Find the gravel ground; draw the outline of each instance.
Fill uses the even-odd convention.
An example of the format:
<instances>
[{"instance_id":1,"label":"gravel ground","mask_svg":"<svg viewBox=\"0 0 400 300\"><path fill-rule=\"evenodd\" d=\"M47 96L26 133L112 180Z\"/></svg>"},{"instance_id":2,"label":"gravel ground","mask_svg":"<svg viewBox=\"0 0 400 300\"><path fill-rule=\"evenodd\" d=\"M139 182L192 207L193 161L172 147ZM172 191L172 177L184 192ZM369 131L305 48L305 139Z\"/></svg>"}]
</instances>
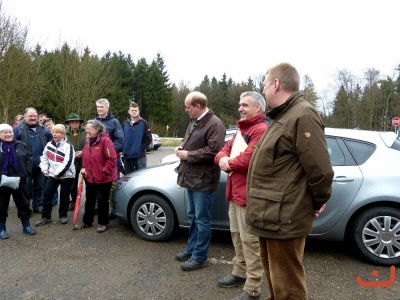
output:
<instances>
[{"instance_id":1,"label":"gravel ground","mask_svg":"<svg viewBox=\"0 0 400 300\"><path fill-rule=\"evenodd\" d=\"M184 272L180 270L179 263L172 257L184 248L187 234L184 230L177 232L170 241L162 243L153 243L144 241L137 237L130 227L117 220L110 221L109 229L103 234L96 233L96 227L79 231L72 231L72 224L61 225L58 221L56 209L53 209L53 223L37 228L37 234L32 236L23 235L15 206L11 204L7 226L11 238L0 241L0 299L163 299L231 299L240 292L240 288L224 289L216 285L217 279L230 273L232 268L231 261L233 251L229 234L214 232L210 252L210 267L192 272ZM346 244L307 240L304 263L306 270L310 299L314 300L339 299L400 299L400 284L397 279L391 286L383 288L361 287L356 283L356 276L361 276L364 280L375 281L384 281L389 279L389 268L374 266L360 260L349 248ZM163 147L148 153L148 165L155 164L164 156L173 152L172 148ZM262 299L269 295L265 280L262 287ZM40 215L34 214L31 220L32 224L40 219ZM380 272L378 277L371 276L374 269ZM69 220L73 219L70 212Z\"/></svg>"}]
</instances>

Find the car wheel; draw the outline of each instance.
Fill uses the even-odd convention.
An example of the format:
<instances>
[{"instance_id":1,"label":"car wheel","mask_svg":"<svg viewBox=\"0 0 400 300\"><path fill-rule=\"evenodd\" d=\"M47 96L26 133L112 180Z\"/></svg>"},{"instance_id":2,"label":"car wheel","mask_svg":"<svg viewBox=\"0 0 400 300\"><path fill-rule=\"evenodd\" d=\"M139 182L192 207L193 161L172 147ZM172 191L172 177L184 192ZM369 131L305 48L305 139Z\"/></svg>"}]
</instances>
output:
<instances>
[{"instance_id":1,"label":"car wheel","mask_svg":"<svg viewBox=\"0 0 400 300\"><path fill-rule=\"evenodd\" d=\"M154 147L154 150L156 150L160 147L156 146L158 147Z\"/></svg>"},{"instance_id":2,"label":"car wheel","mask_svg":"<svg viewBox=\"0 0 400 300\"><path fill-rule=\"evenodd\" d=\"M400 211L394 208L384 207L378 207L367 210L363 213L354 221L351 233L351 237L356 248L363 256L374 263L382 265L396 265L400 263Z\"/></svg>"},{"instance_id":3,"label":"car wheel","mask_svg":"<svg viewBox=\"0 0 400 300\"><path fill-rule=\"evenodd\" d=\"M175 226L175 220L173 211L170 205L160 196L150 194L142 196L134 202L131 211L131 223L134 230L142 239L150 241L165 241L172 233Z\"/></svg>"}]
</instances>

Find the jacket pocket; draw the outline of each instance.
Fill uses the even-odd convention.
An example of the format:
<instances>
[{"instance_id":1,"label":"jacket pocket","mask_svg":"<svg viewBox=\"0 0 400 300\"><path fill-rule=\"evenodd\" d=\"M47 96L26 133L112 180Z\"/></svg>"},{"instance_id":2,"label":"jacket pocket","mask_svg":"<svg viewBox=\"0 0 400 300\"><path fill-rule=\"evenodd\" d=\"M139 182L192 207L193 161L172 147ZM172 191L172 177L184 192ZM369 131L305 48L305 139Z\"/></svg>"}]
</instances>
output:
<instances>
[{"instance_id":1,"label":"jacket pocket","mask_svg":"<svg viewBox=\"0 0 400 300\"><path fill-rule=\"evenodd\" d=\"M283 192L268 190L254 188L250 188L249 191L247 203L248 206L247 211L247 221L250 225L258 228L270 230L274 231L278 231L280 227L280 217L281 207L283 196Z\"/></svg>"},{"instance_id":2,"label":"jacket pocket","mask_svg":"<svg viewBox=\"0 0 400 300\"><path fill-rule=\"evenodd\" d=\"M190 170L186 170L184 178L185 182L185 183L189 188L194 190L203 188L207 183L205 181L205 173L203 170L189 169Z\"/></svg>"}]
</instances>

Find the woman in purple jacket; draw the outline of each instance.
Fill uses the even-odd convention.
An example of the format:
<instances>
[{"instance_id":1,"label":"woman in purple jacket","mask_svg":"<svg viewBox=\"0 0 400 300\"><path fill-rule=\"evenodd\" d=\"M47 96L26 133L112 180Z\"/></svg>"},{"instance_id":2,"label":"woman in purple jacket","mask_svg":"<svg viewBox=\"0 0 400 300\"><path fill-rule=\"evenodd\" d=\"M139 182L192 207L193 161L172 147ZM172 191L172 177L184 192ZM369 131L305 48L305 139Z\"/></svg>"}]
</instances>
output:
<instances>
[{"instance_id":1,"label":"woman in purple jacket","mask_svg":"<svg viewBox=\"0 0 400 300\"><path fill-rule=\"evenodd\" d=\"M83 151L81 174L85 176L86 192L85 212L83 218L83 222L78 224L73 228L78 230L92 226L94 220L96 199L98 202L98 225L97 232L103 232L107 230L109 209L108 201L111 189L112 182L117 179L116 167L117 165L117 155L112 142L108 136L104 126L99 120L89 120L86 125L86 130L87 136Z\"/></svg>"}]
</instances>

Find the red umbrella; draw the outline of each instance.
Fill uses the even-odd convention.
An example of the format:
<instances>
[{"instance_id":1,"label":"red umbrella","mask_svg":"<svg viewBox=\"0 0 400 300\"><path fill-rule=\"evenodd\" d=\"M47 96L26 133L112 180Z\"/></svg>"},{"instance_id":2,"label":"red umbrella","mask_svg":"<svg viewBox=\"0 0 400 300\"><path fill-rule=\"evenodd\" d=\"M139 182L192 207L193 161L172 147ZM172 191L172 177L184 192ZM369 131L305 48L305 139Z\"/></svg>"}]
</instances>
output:
<instances>
[{"instance_id":1,"label":"red umbrella","mask_svg":"<svg viewBox=\"0 0 400 300\"><path fill-rule=\"evenodd\" d=\"M73 224L74 226L77 222L78 217L81 204L81 198L83 190L84 176L81 174L80 173L79 180L79 181L77 189L77 195L75 203L73 220Z\"/></svg>"}]
</instances>

